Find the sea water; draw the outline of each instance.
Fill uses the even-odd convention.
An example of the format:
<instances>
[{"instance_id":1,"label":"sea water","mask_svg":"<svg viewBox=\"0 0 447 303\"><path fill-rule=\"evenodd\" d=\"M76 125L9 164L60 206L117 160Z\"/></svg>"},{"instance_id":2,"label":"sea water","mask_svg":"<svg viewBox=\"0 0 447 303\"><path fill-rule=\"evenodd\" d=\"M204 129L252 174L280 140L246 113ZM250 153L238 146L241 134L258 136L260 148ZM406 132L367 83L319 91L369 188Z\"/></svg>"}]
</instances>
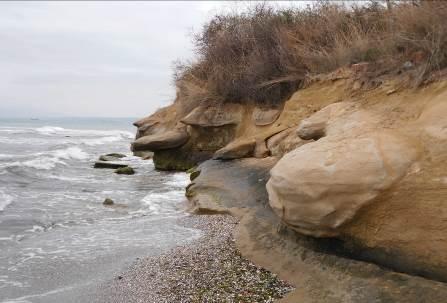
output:
<instances>
[{"instance_id":1,"label":"sea water","mask_svg":"<svg viewBox=\"0 0 447 303\"><path fill-rule=\"evenodd\" d=\"M134 133L131 119L79 118L58 119L0 119L0 302L88 302L98 285L111 279L138 257L158 254L178 244L184 243L199 236L199 231L175 225L177 218L185 215L184 188L188 183L188 177L182 173L169 173L156 171L151 160L145 160L132 156L129 149ZM128 156L122 160L136 169L136 175L118 175L108 169L93 169L93 163L102 154L113 152L123 153ZM108 208L102 204L105 198L112 198L117 205Z\"/></svg>"}]
</instances>

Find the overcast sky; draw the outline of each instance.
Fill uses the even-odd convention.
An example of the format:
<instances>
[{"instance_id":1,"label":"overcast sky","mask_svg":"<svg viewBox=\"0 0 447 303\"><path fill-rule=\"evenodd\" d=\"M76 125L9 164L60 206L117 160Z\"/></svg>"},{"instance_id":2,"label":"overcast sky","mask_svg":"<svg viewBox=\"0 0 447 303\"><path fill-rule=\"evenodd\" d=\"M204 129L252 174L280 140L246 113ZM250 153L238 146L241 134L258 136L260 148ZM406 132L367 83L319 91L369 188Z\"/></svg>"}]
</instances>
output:
<instances>
[{"instance_id":1,"label":"overcast sky","mask_svg":"<svg viewBox=\"0 0 447 303\"><path fill-rule=\"evenodd\" d=\"M228 2L45 2L15 2L0 2L0 117L80 116L131 117L143 116L172 101L176 91L172 85L172 62L177 59L193 58L190 32L199 30L205 21L218 11L229 9L236 4Z\"/></svg>"}]
</instances>

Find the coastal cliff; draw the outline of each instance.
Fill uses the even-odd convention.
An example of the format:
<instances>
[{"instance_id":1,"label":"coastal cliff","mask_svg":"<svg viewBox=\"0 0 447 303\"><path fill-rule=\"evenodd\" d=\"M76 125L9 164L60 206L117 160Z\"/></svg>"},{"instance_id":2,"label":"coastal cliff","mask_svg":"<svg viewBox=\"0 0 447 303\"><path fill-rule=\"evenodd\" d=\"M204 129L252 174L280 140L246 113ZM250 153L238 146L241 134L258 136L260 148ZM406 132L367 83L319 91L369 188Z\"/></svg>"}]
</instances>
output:
<instances>
[{"instance_id":1,"label":"coastal cliff","mask_svg":"<svg viewBox=\"0 0 447 303\"><path fill-rule=\"evenodd\" d=\"M134 123L138 130L132 149L136 152L153 152L154 167L161 170L188 170L192 180L186 191L192 210L198 213L228 213L240 219L234 236L238 247L245 257L270 270L297 288L279 302L443 302L447 295L447 167L447 81L442 73L429 73L416 85L411 85L428 57L422 52L406 52L404 64L392 72L377 68L377 64L365 62L344 65L328 72L303 78L293 77L288 86L278 86L280 98L271 103L252 99L243 102L224 98L191 98L191 86L185 86L185 77L179 83L175 103Z\"/></svg>"}]
</instances>

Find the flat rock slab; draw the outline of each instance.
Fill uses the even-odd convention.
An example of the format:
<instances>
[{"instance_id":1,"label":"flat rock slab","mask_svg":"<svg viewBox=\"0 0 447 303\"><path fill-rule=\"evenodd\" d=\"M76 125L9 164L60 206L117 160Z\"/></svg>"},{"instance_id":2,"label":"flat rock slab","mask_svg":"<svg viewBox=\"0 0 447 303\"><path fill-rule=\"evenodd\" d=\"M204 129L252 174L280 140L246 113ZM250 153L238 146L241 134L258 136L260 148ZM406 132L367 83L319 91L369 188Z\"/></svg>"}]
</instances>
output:
<instances>
[{"instance_id":1,"label":"flat rock slab","mask_svg":"<svg viewBox=\"0 0 447 303\"><path fill-rule=\"evenodd\" d=\"M128 166L126 163L122 163L106 161L96 161L94 165L94 168L99 168L116 169L125 167L129 167Z\"/></svg>"},{"instance_id":2,"label":"flat rock slab","mask_svg":"<svg viewBox=\"0 0 447 303\"><path fill-rule=\"evenodd\" d=\"M143 150L156 151L166 149L170 149L179 147L183 145L187 142L189 138L189 134L183 129L177 129L175 130L167 131L163 133L146 136L141 137L134 141L133 146L133 151L139 151Z\"/></svg>"}]
</instances>

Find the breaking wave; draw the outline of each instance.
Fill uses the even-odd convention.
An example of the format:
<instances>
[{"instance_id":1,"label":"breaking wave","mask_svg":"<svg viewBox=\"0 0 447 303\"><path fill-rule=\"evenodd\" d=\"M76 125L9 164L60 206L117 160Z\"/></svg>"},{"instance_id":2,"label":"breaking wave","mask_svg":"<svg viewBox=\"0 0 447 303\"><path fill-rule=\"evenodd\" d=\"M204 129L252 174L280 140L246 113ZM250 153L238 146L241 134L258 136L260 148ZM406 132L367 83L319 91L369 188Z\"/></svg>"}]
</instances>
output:
<instances>
[{"instance_id":1,"label":"breaking wave","mask_svg":"<svg viewBox=\"0 0 447 303\"><path fill-rule=\"evenodd\" d=\"M69 129L60 127L52 126L44 126L35 129L36 132L43 135L57 135L57 134L69 136L120 136L120 138L128 138L130 139L134 137L133 133L127 131L117 130L100 130L78 129Z\"/></svg>"},{"instance_id":2,"label":"breaking wave","mask_svg":"<svg viewBox=\"0 0 447 303\"><path fill-rule=\"evenodd\" d=\"M0 190L0 212L4 210L6 207L7 206L12 203L13 199L14 199L13 196L6 194L5 192Z\"/></svg>"},{"instance_id":3,"label":"breaking wave","mask_svg":"<svg viewBox=\"0 0 447 303\"><path fill-rule=\"evenodd\" d=\"M66 165L66 163L62 160L71 160L69 159L78 160L84 160L88 158L88 154L78 147L69 147L65 149L60 149L52 151L42 153L38 153L31 155L36 157L30 160L22 161L17 161L4 165L7 167L27 167L36 169L47 170L54 168L57 164Z\"/></svg>"}]
</instances>

